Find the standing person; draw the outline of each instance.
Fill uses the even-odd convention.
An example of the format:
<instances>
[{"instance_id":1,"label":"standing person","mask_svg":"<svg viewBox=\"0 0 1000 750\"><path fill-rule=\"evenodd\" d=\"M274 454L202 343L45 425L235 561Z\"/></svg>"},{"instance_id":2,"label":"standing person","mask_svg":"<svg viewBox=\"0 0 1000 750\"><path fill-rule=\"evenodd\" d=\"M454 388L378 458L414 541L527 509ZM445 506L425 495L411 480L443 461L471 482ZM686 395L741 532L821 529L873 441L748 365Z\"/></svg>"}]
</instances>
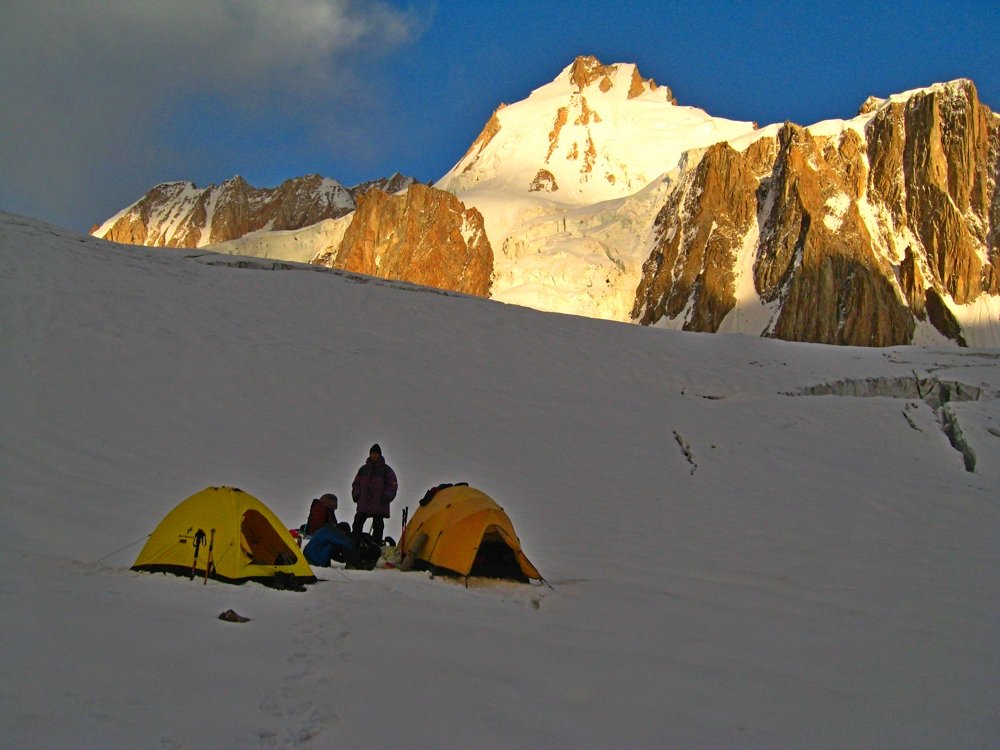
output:
<instances>
[{"instance_id":1,"label":"standing person","mask_svg":"<svg viewBox=\"0 0 1000 750\"><path fill-rule=\"evenodd\" d=\"M352 496L357 508L352 529L355 535L361 534L366 519L372 518L372 538L381 545L384 531L384 520L390 516L390 504L396 495L397 489L397 479L395 473L385 462L380 446L376 443L371 447L367 461L358 471L352 486Z\"/></svg>"}]
</instances>

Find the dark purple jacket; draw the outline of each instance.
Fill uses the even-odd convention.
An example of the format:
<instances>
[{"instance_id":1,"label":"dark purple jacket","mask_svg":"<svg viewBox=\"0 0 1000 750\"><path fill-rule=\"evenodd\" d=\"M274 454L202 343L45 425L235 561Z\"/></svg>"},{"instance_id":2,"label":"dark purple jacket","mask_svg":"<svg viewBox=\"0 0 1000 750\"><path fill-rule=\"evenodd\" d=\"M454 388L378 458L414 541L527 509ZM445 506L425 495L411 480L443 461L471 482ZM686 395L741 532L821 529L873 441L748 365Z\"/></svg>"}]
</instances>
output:
<instances>
[{"instance_id":1,"label":"dark purple jacket","mask_svg":"<svg viewBox=\"0 0 1000 750\"><path fill-rule=\"evenodd\" d=\"M395 474L381 456L374 463L369 459L359 470L353 482L352 489L352 496L359 512L366 515L388 518L390 514L390 504L397 492L397 479Z\"/></svg>"}]
</instances>

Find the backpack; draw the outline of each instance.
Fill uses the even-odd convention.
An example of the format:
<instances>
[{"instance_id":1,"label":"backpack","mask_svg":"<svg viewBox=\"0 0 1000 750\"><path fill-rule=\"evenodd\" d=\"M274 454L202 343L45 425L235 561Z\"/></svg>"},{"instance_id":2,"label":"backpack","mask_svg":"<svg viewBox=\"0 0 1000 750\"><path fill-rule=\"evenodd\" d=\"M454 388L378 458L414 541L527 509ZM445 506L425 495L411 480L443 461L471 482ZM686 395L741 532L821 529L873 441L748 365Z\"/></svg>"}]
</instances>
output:
<instances>
[{"instance_id":1,"label":"backpack","mask_svg":"<svg viewBox=\"0 0 1000 750\"><path fill-rule=\"evenodd\" d=\"M456 483L443 483L429 489L424 496L419 502L419 506L426 506L431 501L438 491L448 488L458 486L468 486L468 482L458 482Z\"/></svg>"},{"instance_id":2,"label":"backpack","mask_svg":"<svg viewBox=\"0 0 1000 750\"><path fill-rule=\"evenodd\" d=\"M328 508L318 499L314 499L311 504L308 515L306 524L302 528L306 535L312 535L328 521L330 512Z\"/></svg>"},{"instance_id":3,"label":"backpack","mask_svg":"<svg viewBox=\"0 0 1000 750\"><path fill-rule=\"evenodd\" d=\"M346 567L349 569L372 570L375 568L381 556L381 546L367 533L363 533L355 537L355 549L349 560L348 558Z\"/></svg>"}]
</instances>

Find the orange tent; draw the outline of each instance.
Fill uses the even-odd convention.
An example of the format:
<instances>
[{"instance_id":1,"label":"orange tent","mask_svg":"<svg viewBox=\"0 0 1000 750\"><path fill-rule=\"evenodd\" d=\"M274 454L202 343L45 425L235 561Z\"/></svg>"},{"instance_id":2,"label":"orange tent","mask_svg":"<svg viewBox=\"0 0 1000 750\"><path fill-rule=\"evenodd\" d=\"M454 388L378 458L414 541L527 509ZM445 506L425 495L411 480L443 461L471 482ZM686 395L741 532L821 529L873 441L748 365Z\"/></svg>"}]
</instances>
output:
<instances>
[{"instance_id":1,"label":"orange tent","mask_svg":"<svg viewBox=\"0 0 1000 750\"><path fill-rule=\"evenodd\" d=\"M445 571L467 576L484 576L520 580L543 579L521 549L520 541L507 514L494 500L480 490L464 485L446 485L428 493L404 529L399 546L403 559L403 568L419 567Z\"/></svg>"}]
</instances>

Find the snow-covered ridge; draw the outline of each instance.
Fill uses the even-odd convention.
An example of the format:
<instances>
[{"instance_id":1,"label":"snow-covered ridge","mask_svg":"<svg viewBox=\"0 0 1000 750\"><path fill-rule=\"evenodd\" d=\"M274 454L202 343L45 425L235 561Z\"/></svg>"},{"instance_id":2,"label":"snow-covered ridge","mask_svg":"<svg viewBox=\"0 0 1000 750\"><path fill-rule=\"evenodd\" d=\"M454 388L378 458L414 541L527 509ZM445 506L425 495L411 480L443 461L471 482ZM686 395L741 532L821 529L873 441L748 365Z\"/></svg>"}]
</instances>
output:
<instances>
[{"instance_id":1,"label":"snow-covered ridge","mask_svg":"<svg viewBox=\"0 0 1000 750\"><path fill-rule=\"evenodd\" d=\"M332 178L313 174L288 180L273 188L256 188L239 176L201 189L189 182L171 182L158 185L137 201L105 222L92 233L97 236L145 245L202 247L212 243L232 240L258 232L272 230L293 230L328 219L344 216L355 208L357 196L373 188L400 190L412 183L412 179L396 174L389 178L371 181L349 188Z\"/></svg>"},{"instance_id":2,"label":"snow-covered ridge","mask_svg":"<svg viewBox=\"0 0 1000 750\"><path fill-rule=\"evenodd\" d=\"M481 211L495 256L493 298L548 310L627 320L638 275L647 251L644 243L655 208L647 196L659 193L663 177L676 169L686 153L725 140L753 136L756 124L712 117L699 108L677 105L669 88L642 77L633 63L600 64L593 58L577 58L551 82L533 90L527 99L498 108L474 147L435 186L455 193L465 204Z\"/></svg>"},{"instance_id":3,"label":"snow-covered ridge","mask_svg":"<svg viewBox=\"0 0 1000 750\"><path fill-rule=\"evenodd\" d=\"M151 191L163 196L163 203L155 209L149 220L165 226L165 233L172 235L176 227L171 214L176 212L180 214L184 208L190 209L205 193L210 188L200 189L192 182L188 181L171 181L155 185ZM119 220L128 216L139 218L141 211L141 203L146 196L142 196L131 204L108 219L90 233L95 236L104 238L109 231ZM180 206L180 211L175 210L174 206Z\"/></svg>"}]
</instances>

